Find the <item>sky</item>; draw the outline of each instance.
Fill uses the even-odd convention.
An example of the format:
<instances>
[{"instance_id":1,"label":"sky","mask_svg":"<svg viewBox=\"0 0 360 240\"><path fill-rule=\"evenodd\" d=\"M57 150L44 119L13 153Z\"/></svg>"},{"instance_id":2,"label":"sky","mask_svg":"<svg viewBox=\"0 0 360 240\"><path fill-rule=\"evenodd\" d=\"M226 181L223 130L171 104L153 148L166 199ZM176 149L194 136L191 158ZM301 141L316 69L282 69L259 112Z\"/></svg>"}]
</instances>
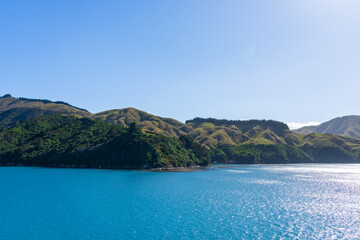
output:
<instances>
[{"instance_id":1,"label":"sky","mask_svg":"<svg viewBox=\"0 0 360 240\"><path fill-rule=\"evenodd\" d=\"M211 117L225 119L273 119L289 123L292 128L326 121L342 115L360 115L359 103L360 75L360 1L353 0L250 0L184 0L178 1L136 0L132 1L86 0L39 1L1 0L0 8L0 96L9 93L16 97L23 97L64 101L94 113L112 109L134 107L156 115L173 118L183 121L197 117Z\"/></svg>"}]
</instances>

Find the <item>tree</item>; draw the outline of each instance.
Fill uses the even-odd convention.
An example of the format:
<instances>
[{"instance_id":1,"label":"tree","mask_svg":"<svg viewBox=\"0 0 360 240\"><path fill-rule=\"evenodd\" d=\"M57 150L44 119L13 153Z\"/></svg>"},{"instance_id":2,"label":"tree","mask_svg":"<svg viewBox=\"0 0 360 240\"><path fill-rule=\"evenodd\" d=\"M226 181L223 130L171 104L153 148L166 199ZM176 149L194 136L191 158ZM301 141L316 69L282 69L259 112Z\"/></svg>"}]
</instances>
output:
<instances>
[{"instance_id":1,"label":"tree","mask_svg":"<svg viewBox=\"0 0 360 240\"><path fill-rule=\"evenodd\" d=\"M141 128L138 127L136 123L137 122L131 122L129 125L128 133L131 134L141 133Z\"/></svg>"}]
</instances>

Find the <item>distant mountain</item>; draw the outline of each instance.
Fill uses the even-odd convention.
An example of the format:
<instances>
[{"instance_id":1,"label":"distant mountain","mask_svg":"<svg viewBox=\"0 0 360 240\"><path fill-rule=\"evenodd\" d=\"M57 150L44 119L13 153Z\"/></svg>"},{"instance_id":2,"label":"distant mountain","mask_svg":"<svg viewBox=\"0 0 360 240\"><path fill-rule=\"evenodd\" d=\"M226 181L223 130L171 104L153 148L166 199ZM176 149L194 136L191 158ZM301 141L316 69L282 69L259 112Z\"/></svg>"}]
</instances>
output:
<instances>
[{"instance_id":1,"label":"distant mountain","mask_svg":"<svg viewBox=\"0 0 360 240\"><path fill-rule=\"evenodd\" d=\"M352 115L348 116L339 117L323 123L317 126L310 126L301 128L293 131L299 133L305 134L316 133L322 133L333 134L351 137L355 138L360 139L360 116Z\"/></svg>"}]
</instances>

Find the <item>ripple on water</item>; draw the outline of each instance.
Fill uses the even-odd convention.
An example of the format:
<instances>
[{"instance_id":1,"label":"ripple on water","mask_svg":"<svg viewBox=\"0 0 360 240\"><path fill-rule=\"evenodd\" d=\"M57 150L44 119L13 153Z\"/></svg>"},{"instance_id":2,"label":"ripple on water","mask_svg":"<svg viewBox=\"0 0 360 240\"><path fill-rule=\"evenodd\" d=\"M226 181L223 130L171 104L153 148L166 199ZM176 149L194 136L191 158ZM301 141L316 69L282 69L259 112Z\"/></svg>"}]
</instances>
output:
<instances>
[{"instance_id":1,"label":"ripple on water","mask_svg":"<svg viewBox=\"0 0 360 240\"><path fill-rule=\"evenodd\" d=\"M144 239L334 239L360 239L360 165L337 165L299 164L301 165L275 165L261 166L245 165L235 168L219 168L212 171L173 173L124 171L18 168L0 168L0 204L7 208L0 208L0 239Z\"/></svg>"}]
</instances>

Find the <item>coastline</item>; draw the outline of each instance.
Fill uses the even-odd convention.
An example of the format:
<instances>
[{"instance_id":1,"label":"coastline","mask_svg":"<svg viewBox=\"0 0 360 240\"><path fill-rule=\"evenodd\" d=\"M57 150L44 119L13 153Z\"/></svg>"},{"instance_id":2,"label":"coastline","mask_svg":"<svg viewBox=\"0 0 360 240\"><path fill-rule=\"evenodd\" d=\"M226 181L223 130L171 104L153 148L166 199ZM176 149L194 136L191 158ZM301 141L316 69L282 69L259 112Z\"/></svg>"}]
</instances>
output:
<instances>
[{"instance_id":1,"label":"coastline","mask_svg":"<svg viewBox=\"0 0 360 240\"><path fill-rule=\"evenodd\" d=\"M201 171L205 171L210 169L206 169L211 166L202 167L204 166L195 166L193 167L168 167L160 168L142 169L136 171L143 171L160 172L188 172Z\"/></svg>"},{"instance_id":2,"label":"coastline","mask_svg":"<svg viewBox=\"0 0 360 240\"><path fill-rule=\"evenodd\" d=\"M121 168L119 167L101 166L93 166L87 167L83 166L65 165L58 166L44 165L35 165L15 164L0 164L0 168L3 167L32 167L45 168L66 169L92 169L113 170L121 170L140 171L161 172L186 172L203 171L208 170L207 168L212 166L202 166L182 167L172 167L150 168L139 168L125 167Z\"/></svg>"}]
</instances>

